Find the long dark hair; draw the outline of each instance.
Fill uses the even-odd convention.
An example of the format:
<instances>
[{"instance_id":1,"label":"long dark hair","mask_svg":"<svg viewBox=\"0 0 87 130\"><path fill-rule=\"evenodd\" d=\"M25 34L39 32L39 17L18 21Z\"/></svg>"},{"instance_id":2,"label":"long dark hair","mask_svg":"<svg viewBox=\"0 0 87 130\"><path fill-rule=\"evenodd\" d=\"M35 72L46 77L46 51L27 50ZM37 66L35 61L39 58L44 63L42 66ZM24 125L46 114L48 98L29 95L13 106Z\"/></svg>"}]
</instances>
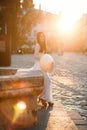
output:
<instances>
[{"instance_id":1,"label":"long dark hair","mask_svg":"<svg viewBox=\"0 0 87 130\"><path fill-rule=\"evenodd\" d=\"M46 40L45 36L43 32L38 32L37 35L37 41L40 46L40 51L38 52L42 52L46 53ZM44 41L42 43L40 40L41 33L44 37Z\"/></svg>"}]
</instances>

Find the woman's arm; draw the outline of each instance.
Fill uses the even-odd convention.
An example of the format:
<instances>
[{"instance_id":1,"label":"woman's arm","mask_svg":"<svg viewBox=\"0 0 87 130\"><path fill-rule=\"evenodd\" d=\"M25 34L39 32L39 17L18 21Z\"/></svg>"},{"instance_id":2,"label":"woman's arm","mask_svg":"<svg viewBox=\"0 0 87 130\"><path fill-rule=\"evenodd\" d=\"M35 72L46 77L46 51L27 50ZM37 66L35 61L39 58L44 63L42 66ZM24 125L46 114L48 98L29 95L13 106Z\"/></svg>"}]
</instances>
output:
<instances>
[{"instance_id":1,"label":"woman's arm","mask_svg":"<svg viewBox=\"0 0 87 130\"><path fill-rule=\"evenodd\" d=\"M40 55L39 50L40 52L40 48L39 44L36 44L35 47L34 55L35 59L39 60L40 59Z\"/></svg>"}]
</instances>

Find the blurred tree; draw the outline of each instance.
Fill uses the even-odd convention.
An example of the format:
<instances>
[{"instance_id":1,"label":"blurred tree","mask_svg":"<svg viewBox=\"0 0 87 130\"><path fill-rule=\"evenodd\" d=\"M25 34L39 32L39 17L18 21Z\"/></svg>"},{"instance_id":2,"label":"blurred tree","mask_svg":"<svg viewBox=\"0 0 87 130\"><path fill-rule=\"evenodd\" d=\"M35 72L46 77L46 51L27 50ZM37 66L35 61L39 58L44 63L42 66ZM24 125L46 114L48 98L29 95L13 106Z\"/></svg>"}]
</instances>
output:
<instances>
[{"instance_id":1,"label":"blurred tree","mask_svg":"<svg viewBox=\"0 0 87 130\"><path fill-rule=\"evenodd\" d=\"M22 6L23 4L23 9L27 11L32 8L34 7L33 0L24 0Z\"/></svg>"},{"instance_id":2,"label":"blurred tree","mask_svg":"<svg viewBox=\"0 0 87 130\"><path fill-rule=\"evenodd\" d=\"M25 36L23 32L22 31L23 24L21 22L25 14L34 7L33 0L21 0L23 1L19 0L0 0L0 25L3 26L2 23L4 22L1 22L1 18L3 21L2 16L5 20L6 18L6 21L9 21L9 26L11 38L11 42L12 50L15 51L16 51L17 47L18 45L19 47L19 44L23 43L24 39L25 41Z\"/></svg>"},{"instance_id":3,"label":"blurred tree","mask_svg":"<svg viewBox=\"0 0 87 130\"><path fill-rule=\"evenodd\" d=\"M20 46L25 43L27 42L27 37L31 27L33 19L31 18L33 18L33 14L32 14L34 7L33 0L23 0L22 4L21 2L22 6L19 11L18 14L19 18L18 19L18 30L17 35L18 33L17 38L18 46ZM26 15L29 13L30 14L27 18Z\"/></svg>"}]
</instances>

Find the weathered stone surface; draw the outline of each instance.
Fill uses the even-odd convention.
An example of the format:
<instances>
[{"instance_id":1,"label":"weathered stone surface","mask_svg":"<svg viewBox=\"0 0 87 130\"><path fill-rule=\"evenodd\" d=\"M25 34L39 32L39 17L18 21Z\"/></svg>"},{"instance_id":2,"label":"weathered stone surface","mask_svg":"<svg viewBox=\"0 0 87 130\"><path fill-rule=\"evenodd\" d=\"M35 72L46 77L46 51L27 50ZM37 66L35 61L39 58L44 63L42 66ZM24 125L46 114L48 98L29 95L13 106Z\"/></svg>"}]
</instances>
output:
<instances>
[{"instance_id":1,"label":"weathered stone surface","mask_svg":"<svg viewBox=\"0 0 87 130\"><path fill-rule=\"evenodd\" d=\"M0 71L0 75L14 75L16 73L17 69L18 68L8 68L4 67L3 69L1 66Z\"/></svg>"},{"instance_id":2,"label":"weathered stone surface","mask_svg":"<svg viewBox=\"0 0 87 130\"><path fill-rule=\"evenodd\" d=\"M77 125L87 125L87 121L83 120L74 120L74 123Z\"/></svg>"},{"instance_id":3,"label":"weathered stone surface","mask_svg":"<svg viewBox=\"0 0 87 130\"><path fill-rule=\"evenodd\" d=\"M13 75L10 74L6 75L4 73L4 69L3 71L3 75L0 76L0 116L1 114L0 123L1 121L0 127L3 128L4 128L5 125L5 129L11 129L11 127L20 126L24 127L31 126L36 123L37 123L37 96L42 92L44 84L44 80L42 72L38 71L26 71L22 73L17 73ZM23 109L17 106L18 103L21 103L25 104L25 109ZM4 125L3 127L1 126ZM21 107L23 107L22 105Z\"/></svg>"},{"instance_id":4,"label":"weathered stone surface","mask_svg":"<svg viewBox=\"0 0 87 130\"><path fill-rule=\"evenodd\" d=\"M82 118L79 113L73 110L67 110L68 115L69 115L72 120L82 120Z\"/></svg>"},{"instance_id":5,"label":"weathered stone surface","mask_svg":"<svg viewBox=\"0 0 87 130\"><path fill-rule=\"evenodd\" d=\"M78 130L87 130L87 126L80 125L79 127L78 125Z\"/></svg>"},{"instance_id":6,"label":"weathered stone surface","mask_svg":"<svg viewBox=\"0 0 87 130\"><path fill-rule=\"evenodd\" d=\"M37 96L41 93L43 89L44 81L43 74L39 71L29 71L21 74L19 74L21 73L13 75L0 76L0 98L8 98L16 96L20 96L25 95L29 93L33 94Z\"/></svg>"},{"instance_id":7,"label":"weathered stone surface","mask_svg":"<svg viewBox=\"0 0 87 130\"><path fill-rule=\"evenodd\" d=\"M27 95L29 96L25 96L19 97L11 98L0 101L0 115L3 115L0 118L0 126L2 126L2 125L6 127L9 125L10 126L20 126L24 127L31 126L36 123L37 123L37 101L36 97L35 97L32 95ZM19 103L21 103L25 104L26 108L25 106L25 109L23 109L19 107L18 106Z\"/></svg>"},{"instance_id":8,"label":"weathered stone surface","mask_svg":"<svg viewBox=\"0 0 87 130\"><path fill-rule=\"evenodd\" d=\"M58 130L79 130L77 128L71 119L68 115L67 113L61 104L57 104L52 110L51 112L50 110L50 116L48 122L49 127L54 128L54 130L55 130L55 128Z\"/></svg>"}]
</instances>

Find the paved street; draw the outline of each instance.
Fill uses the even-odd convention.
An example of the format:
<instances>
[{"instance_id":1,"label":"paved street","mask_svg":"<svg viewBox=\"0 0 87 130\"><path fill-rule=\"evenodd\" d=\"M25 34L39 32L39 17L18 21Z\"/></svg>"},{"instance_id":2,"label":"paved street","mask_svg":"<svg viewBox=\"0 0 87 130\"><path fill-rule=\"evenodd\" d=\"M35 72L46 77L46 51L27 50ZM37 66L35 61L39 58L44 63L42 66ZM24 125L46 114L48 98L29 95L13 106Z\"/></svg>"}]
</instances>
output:
<instances>
[{"instance_id":1,"label":"paved street","mask_svg":"<svg viewBox=\"0 0 87 130\"><path fill-rule=\"evenodd\" d=\"M54 100L59 100L63 105L64 103L65 108L69 109L73 109L78 111L83 117L84 118L86 117L87 119L87 55L85 55L78 53L66 53L62 56L59 56L55 54L53 55L55 62L56 62L55 67L53 74L51 74L52 84Z\"/></svg>"},{"instance_id":2,"label":"paved street","mask_svg":"<svg viewBox=\"0 0 87 130\"><path fill-rule=\"evenodd\" d=\"M57 101L62 103L66 109L71 109L76 110L84 117L82 118L87 118L87 55L83 55L82 53L64 53L64 55L62 56L57 55L59 54L52 54L53 58L54 58L55 64L54 71L50 74L52 81L52 92L54 99L54 101ZM11 67L22 68L29 68L33 66L34 62L34 58L32 54L29 54L25 55L12 55L12 58Z\"/></svg>"},{"instance_id":3,"label":"paved street","mask_svg":"<svg viewBox=\"0 0 87 130\"><path fill-rule=\"evenodd\" d=\"M79 129L80 130L86 130L87 128L87 90L87 55L84 55L80 53L64 53L64 55L62 56L57 55L59 54L51 54L54 59L55 63L55 66L53 71L50 75L52 83L51 85L52 89L53 99L54 97L54 102L58 103L63 105L63 106L67 111L68 113L70 110L69 116L74 120L76 125L80 124ZM12 55L11 58L11 66L5 68L9 69L10 68L30 68L33 66L34 62L34 58L32 54L28 54L24 55ZM55 128L56 129L57 122L56 121L56 115L54 116L55 115L51 116L54 117L52 122L52 118L51 121L51 122L47 124L47 130L52 129L54 129L53 121L54 122L56 122ZM42 124L40 120L40 124L36 126L38 127L34 127L34 130L36 129L37 130L39 126L40 128L44 130L46 129L45 126L47 122L43 122ZM60 104L58 108L58 106L53 108L53 113L57 113L56 114L60 113ZM48 117L48 115L45 110L40 114L44 113L45 115L46 121ZM81 116L81 117L76 113L75 112L77 111ZM0 67L0 69L4 68L5 67ZM72 113L71 111L72 109ZM74 109L75 111L73 111ZM38 112L40 112L39 110ZM59 117L58 115L57 117ZM83 117L83 121L82 119ZM59 118L58 120L60 120ZM31 129L33 130L33 128Z\"/></svg>"}]
</instances>

